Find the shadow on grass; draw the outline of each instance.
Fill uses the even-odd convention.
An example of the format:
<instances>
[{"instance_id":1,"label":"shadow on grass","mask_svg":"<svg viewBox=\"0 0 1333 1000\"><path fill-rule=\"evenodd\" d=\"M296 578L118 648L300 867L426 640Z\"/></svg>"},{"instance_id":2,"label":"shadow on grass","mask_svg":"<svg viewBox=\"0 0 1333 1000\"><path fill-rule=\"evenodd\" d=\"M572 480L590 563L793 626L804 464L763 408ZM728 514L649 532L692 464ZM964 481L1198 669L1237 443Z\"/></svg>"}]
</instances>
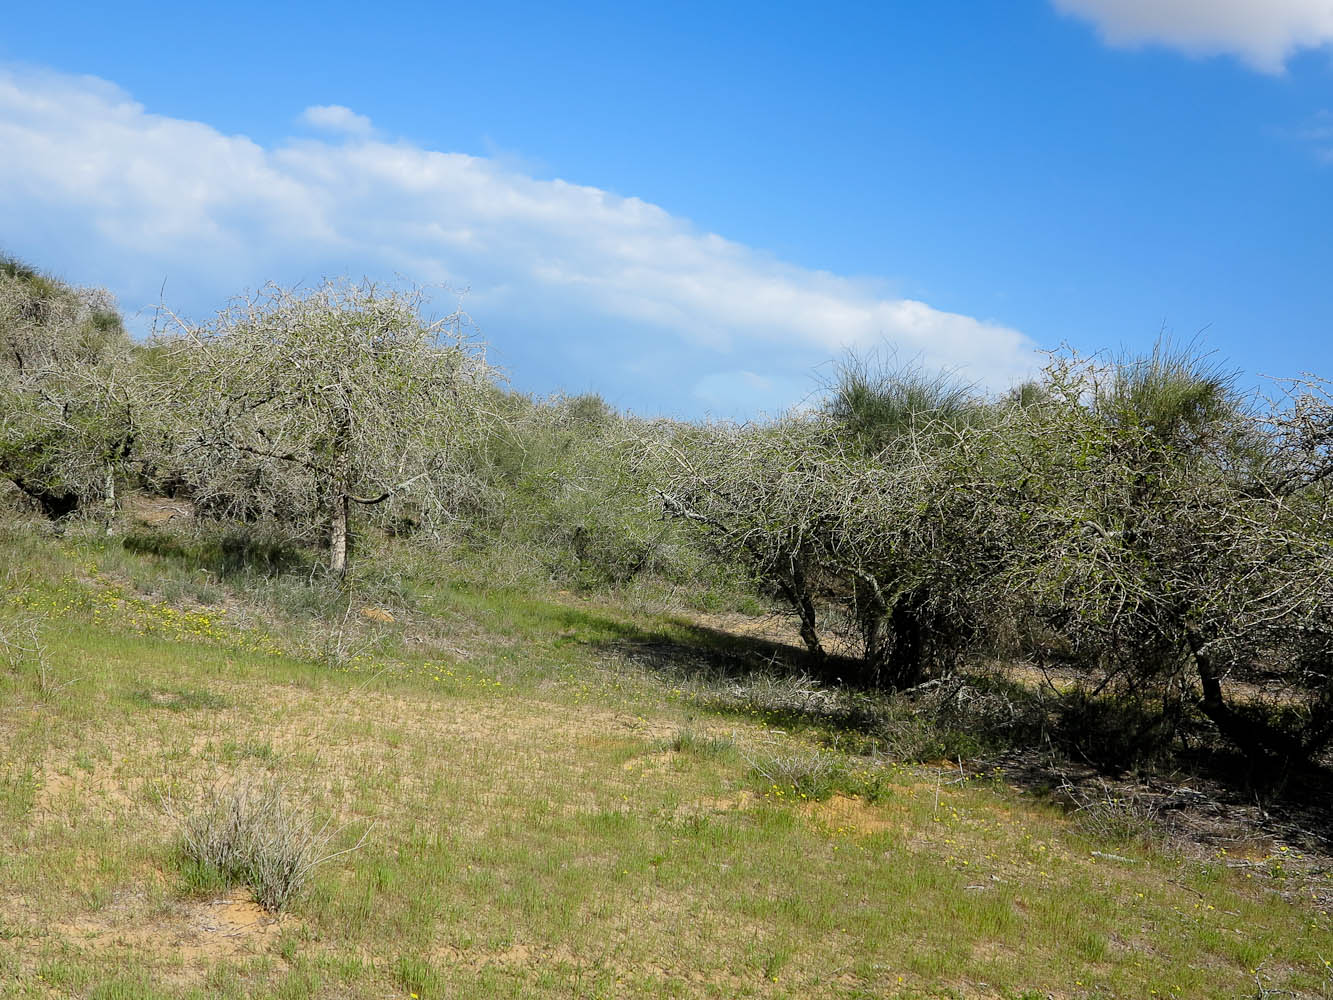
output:
<instances>
[{"instance_id":1,"label":"shadow on grass","mask_svg":"<svg viewBox=\"0 0 1333 1000\"><path fill-rule=\"evenodd\" d=\"M191 536L144 528L130 532L123 537L122 544L127 551L139 555L150 555L174 561L190 571L204 570L221 577L249 574L272 576L297 570L307 570L312 566L309 554L293 544L272 539L256 538L249 532L223 530Z\"/></svg>"},{"instance_id":2,"label":"shadow on grass","mask_svg":"<svg viewBox=\"0 0 1333 1000\"><path fill-rule=\"evenodd\" d=\"M1174 834L1209 846L1271 837L1325 858L1333 854L1333 771L1324 763L1276 774L1260 774L1220 741L1203 718L1185 706L1164 707L1141 695L1105 691L1095 696L1083 686L1056 693L984 673L945 679L904 695L857 685L858 663L841 657L818 660L799 647L686 622L650 629L572 608L560 620L592 626L598 635L591 643L674 684L689 683L700 708L745 716L779 728L810 727L838 735L839 746L858 746L848 735L864 737L862 747L912 761L965 760L975 774L1001 764L1006 781L1066 806L1071 790L1077 802L1100 796L1151 803Z\"/></svg>"},{"instance_id":3,"label":"shadow on grass","mask_svg":"<svg viewBox=\"0 0 1333 1000\"><path fill-rule=\"evenodd\" d=\"M229 707L229 702L224 697L205 690L181 688L175 689L140 689L132 691L129 695L129 701L142 708L158 708L176 712L208 710L221 710Z\"/></svg>"}]
</instances>

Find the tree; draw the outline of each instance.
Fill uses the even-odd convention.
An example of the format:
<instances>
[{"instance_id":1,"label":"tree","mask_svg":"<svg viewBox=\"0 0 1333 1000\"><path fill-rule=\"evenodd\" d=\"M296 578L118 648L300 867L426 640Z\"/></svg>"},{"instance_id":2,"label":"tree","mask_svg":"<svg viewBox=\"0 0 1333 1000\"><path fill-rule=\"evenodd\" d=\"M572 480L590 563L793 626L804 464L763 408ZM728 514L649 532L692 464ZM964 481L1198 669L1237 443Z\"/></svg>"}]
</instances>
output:
<instances>
[{"instance_id":1,"label":"tree","mask_svg":"<svg viewBox=\"0 0 1333 1000\"><path fill-rule=\"evenodd\" d=\"M179 464L199 509L245 520L273 519L300 536L323 534L329 545L332 572L346 574L353 507L382 511L394 508L429 527L448 517L472 482L459 459L461 446L480 418L493 374L479 345L469 339L466 317L458 312L432 322L421 319L422 295L364 283L326 282L311 290L290 290L271 285L256 296L238 300L206 327L179 323L179 333L170 346L175 365Z\"/></svg>"},{"instance_id":2,"label":"tree","mask_svg":"<svg viewBox=\"0 0 1333 1000\"><path fill-rule=\"evenodd\" d=\"M666 515L696 524L721 560L740 563L752 577L775 591L797 614L802 639L813 656L822 657L814 574L818 571L814 534L824 512L822 498L828 493L820 437L812 421L791 417L765 425L719 423L701 426L681 425L669 434L648 437L644 477L655 486Z\"/></svg>"},{"instance_id":3,"label":"tree","mask_svg":"<svg viewBox=\"0 0 1333 1000\"><path fill-rule=\"evenodd\" d=\"M1045 392L1025 407L1003 444L993 491L997 502L1016 510L1007 591L1024 616L1064 644L1082 663L1138 688L1174 687L1258 767L1283 767L1308 760L1333 742L1333 503L1327 433L1333 426L1333 407L1312 391L1293 392L1289 405L1258 407L1235 391L1233 377L1192 354L1160 346L1151 356L1108 364L1071 355L1055 357L1045 373Z\"/></svg>"},{"instance_id":4,"label":"tree","mask_svg":"<svg viewBox=\"0 0 1333 1000\"><path fill-rule=\"evenodd\" d=\"M0 258L0 474L9 479L54 521L100 499L109 519L116 506L116 480L125 475L134 455L142 410L142 382L129 339L110 296L102 290L73 288L10 258Z\"/></svg>"},{"instance_id":5,"label":"tree","mask_svg":"<svg viewBox=\"0 0 1333 1000\"><path fill-rule=\"evenodd\" d=\"M849 435L840 411L799 414L766 424L720 425L682 430L672 442L659 444L654 474L666 513L699 525L722 558L740 563L789 603L799 620L801 637L812 655L824 656L821 631L841 634L845 647L859 651L867 683L899 688L917 684L929 670L948 666L978 631L987 590L1004 565L1003 509L991 504L988 491L974 488L990 428L983 420L953 421L953 410L915 413L906 421L877 419L890 408L875 407L877 420L857 422Z\"/></svg>"}]
</instances>

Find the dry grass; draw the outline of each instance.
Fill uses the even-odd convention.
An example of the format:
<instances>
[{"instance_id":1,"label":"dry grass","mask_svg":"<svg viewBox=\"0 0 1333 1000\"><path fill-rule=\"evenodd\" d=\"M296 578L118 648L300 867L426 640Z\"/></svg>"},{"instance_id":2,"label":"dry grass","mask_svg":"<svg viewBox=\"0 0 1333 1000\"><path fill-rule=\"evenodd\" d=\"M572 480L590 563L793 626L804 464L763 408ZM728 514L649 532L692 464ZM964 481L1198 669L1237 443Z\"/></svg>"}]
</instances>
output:
<instances>
[{"instance_id":1,"label":"dry grass","mask_svg":"<svg viewBox=\"0 0 1333 1000\"><path fill-rule=\"evenodd\" d=\"M273 914L283 910L304 887L319 866L362 847L369 831L352 847L337 851L331 847L339 833L328 819L317 824L308 805L296 802L284 784L273 778L246 777L213 785L195 808L183 812L168 803L168 812L179 825L184 856L200 868L193 874L204 883L216 879L227 885L248 885L260 907Z\"/></svg>"},{"instance_id":2,"label":"dry grass","mask_svg":"<svg viewBox=\"0 0 1333 1000\"><path fill-rule=\"evenodd\" d=\"M1082 997L1235 996L1252 989L1260 962L1266 987L1321 997L1330 906L1277 843L1242 867L1178 854L1160 844L1106 839L1054 805L1035 802L997 780L863 760L752 718L710 715L693 694L608 655L605 640L629 629L539 595L461 593L436 613L467 618L472 657L449 658L404 647L345 670L256 648L245 635L193 638L184 630L141 632L127 620L159 621L132 604L118 621L69 570L89 566L96 553L39 549L27 598L45 603L50 669L71 684L44 699L31 672L0 667L0 997L487 997ZM273 845L278 872L305 870L305 886L274 916L187 860L169 803L219 872L247 854L246 838ZM769 788L832 776L836 787L818 804ZM374 824L360 851L307 863L351 847Z\"/></svg>"}]
</instances>

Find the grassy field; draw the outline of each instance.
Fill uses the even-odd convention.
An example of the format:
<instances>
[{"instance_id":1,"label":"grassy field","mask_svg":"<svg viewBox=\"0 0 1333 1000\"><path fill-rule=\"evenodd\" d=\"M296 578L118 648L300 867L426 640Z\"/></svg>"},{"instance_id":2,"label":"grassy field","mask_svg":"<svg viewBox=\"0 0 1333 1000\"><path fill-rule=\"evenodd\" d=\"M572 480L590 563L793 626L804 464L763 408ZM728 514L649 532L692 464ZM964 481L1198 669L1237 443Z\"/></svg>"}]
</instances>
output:
<instances>
[{"instance_id":1,"label":"grassy field","mask_svg":"<svg viewBox=\"0 0 1333 1000\"><path fill-rule=\"evenodd\" d=\"M858 743L814 723L794 725L757 707L726 711L704 677L656 668L647 649L708 657L708 638L673 613L529 585L487 585L483 573L422 575L322 623L298 613L265 616L226 580L203 576L170 555L132 554L117 539L52 538L14 527L0 533L1 623L41 644L0 666L0 997L458 997L1172 997L1333 996L1333 934L1325 885L1287 844L1259 841L1210 852L1132 835L1100 839L1051 801L1014 787L1005 776L848 753ZM276 918L255 904L249 891L184 856L179 821L212 791L247 782L276 784L334 834L328 851L362 845L316 869L306 890Z\"/></svg>"}]
</instances>

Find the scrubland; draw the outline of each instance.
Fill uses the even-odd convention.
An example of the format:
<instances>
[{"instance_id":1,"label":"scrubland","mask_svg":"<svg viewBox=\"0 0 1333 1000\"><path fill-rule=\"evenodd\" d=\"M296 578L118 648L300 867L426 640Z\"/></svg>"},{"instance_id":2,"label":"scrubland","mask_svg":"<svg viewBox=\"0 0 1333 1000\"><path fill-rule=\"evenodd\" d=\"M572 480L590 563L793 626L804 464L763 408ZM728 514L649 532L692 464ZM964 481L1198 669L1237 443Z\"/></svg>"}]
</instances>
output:
<instances>
[{"instance_id":1,"label":"scrubland","mask_svg":"<svg viewBox=\"0 0 1333 1000\"><path fill-rule=\"evenodd\" d=\"M616 598L531 582L488 584L495 567L458 550L452 563L402 556L409 569L357 596L276 573L204 570L184 556L146 553L147 527L125 539L18 523L3 528L7 668L0 670L0 992L9 997L249 996L1084 997L1332 995L1328 859L1258 830L1229 829L1211 843L1163 835L1147 816L1086 795L1079 809L1053 791L973 760L906 761L827 706L837 700L812 677L773 675L773 643L696 624L712 617L646 592ZM189 858L181 821L213 796L244 786L274 789L327 836L328 859L279 913L258 906L254 888Z\"/></svg>"}]
</instances>

